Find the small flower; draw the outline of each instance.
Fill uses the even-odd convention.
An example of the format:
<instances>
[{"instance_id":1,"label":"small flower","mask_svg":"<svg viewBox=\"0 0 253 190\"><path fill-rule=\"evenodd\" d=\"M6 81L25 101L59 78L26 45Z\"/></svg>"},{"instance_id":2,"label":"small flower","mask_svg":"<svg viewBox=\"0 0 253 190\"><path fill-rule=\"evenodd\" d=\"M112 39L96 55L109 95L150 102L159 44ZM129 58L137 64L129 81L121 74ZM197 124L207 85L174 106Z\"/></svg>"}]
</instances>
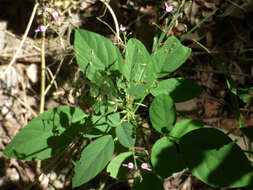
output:
<instances>
[{"instance_id":1,"label":"small flower","mask_svg":"<svg viewBox=\"0 0 253 190\"><path fill-rule=\"evenodd\" d=\"M120 26L120 31L125 31L126 29L121 23Z\"/></svg>"},{"instance_id":2,"label":"small flower","mask_svg":"<svg viewBox=\"0 0 253 190\"><path fill-rule=\"evenodd\" d=\"M147 170L148 171L152 171L152 169L150 167L149 169L147 163L142 163L141 168Z\"/></svg>"},{"instance_id":3,"label":"small flower","mask_svg":"<svg viewBox=\"0 0 253 190\"><path fill-rule=\"evenodd\" d=\"M122 164L123 167L128 167L129 169L133 169L134 168L134 164L131 162L127 163L129 164Z\"/></svg>"},{"instance_id":4,"label":"small flower","mask_svg":"<svg viewBox=\"0 0 253 190\"><path fill-rule=\"evenodd\" d=\"M166 12L170 13L173 9L173 6L169 6L166 2L164 5L165 5Z\"/></svg>"},{"instance_id":5,"label":"small flower","mask_svg":"<svg viewBox=\"0 0 253 190\"><path fill-rule=\"evenodd\" d=\"M56 23L59 15L57 11L54 11L53 13L52 11L52 15L55 23Z\"/></svg>"},{"instance_id":6,"label":"small flower","mask_svg":"<svg viewBox=\"0 0 253 190\"><path fill-rule=\"evenodd\" d=\"M47 26L42 25L41 27L40 25L40 30L41 32L45 32L47 28Z\"/></svg>"},{"instance_id":7,"label":"small flower","mask_svg":"<svg viewBox=\"0 0 253 190\"><path fill-rule=\"evenodd\" d=\"M40 29L36 29L35 31L36 33L40 32Z\"/></svg>"},{"instance_id":8,"label":"small flower","mask_svg":"<svg viewBox=\"0 0 253 190\"><path fill-rule=\"evenodd\" d=\"M50 8L46 7L44 8L43 9L44 13L45 12L49 11L49 9Z\"/></svg>"},{"instance_id":9,"label":"small flower","mask_svg":"<svg viewBox=\"0 0 253 190\"><path fill-rule=\"evenodd\" d=\"M38 29L35 30L36 34L38 32L45 32L48 26L41 25Z\"/></svg>"}]
</instances>

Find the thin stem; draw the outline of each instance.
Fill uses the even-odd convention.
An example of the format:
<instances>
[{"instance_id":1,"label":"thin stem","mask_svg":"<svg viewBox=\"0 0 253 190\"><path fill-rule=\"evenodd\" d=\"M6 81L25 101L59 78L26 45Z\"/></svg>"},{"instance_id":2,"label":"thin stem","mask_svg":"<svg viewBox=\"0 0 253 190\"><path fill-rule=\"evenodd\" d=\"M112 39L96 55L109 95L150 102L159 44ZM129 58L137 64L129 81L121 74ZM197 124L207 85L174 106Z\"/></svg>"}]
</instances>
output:
<instances>
[{"instance_id":1,"label":"thin stem","mask_svg":"<svg viewBox=\"0 0 253 190\"><path fill-rule=\"evenodd\" d=\"M109 4L108 4L106 0L100 0L101 2L105 4L106 8L107 7L113 18L116 30L116 36L118 43L122 42L121 38L120 37L120 33L118 21L116 16L113 10Z\"/></svg>"},{"instance_id":2,"label":"thin stem","mask_svg":"<svg viewBox=\"0 0 253 190\"><path fill-rule=\"evenodd\" d=\"M59 72L61 67L64 60L64 58L62 58L58 66L55 75L54 73L54 77L53 75L52 78L49 84L44 92L44 96L46 96L47 92L48 92L52 85L55 81L56 77L57 76Z\"/></svg>"},{"instance_id":3,"label":"thin stem","mask_svg":"<svg viewBox=\"0 0 253 190\"><path fill-rule=\"evenodd\" d=\"M5 73L8 71L15 62L22 48L27 37L28 33L29 32L33 21L38 7L39 5L39 3L36 3L34 6L33 10L28 23L23 37L21 42L16 52L8 66L5 71Z\"/></svg>"},{"instance_id":4,"label":"thin stem","mask_svg":"<svg viewBox=\"0 0 253 190\"><path fill-rule=\"evenodd\" d=\"M212 16L217 12L218 8L213 11L202 20L197 24L189 31L180 39L181 43L183 41L192 33L199 27L200 27L200 25L206 21L206 20Z\"/></svg>"},{"instance_id":5,"label":"thin stem","mask_svg":"<svg viewBox=\"0 0 253 190\"><path fill-rule=\"evenodd\" d=\"M45 100L44 92L45 90L45 74L46 70L45 55L45 36L46 36L45 32L42 32L41 47L41 84L40 101L40 113L44 112ZM41 172L41 162L39 159L36 164L36 173L39 175ZM44 26L46 22L46 18L44 14L43 16L43 24Z\"/></svg>"},{"instance_id":6,"label":"thin stem","mask_svg":"<svg viewBox=\"0 0 253 190\"><path fill-rule=\"evenodd\" d=\"M166 34L168 34L171 30L172 29L174 24L180 16L180 12L183 6L185 1L182 1L182 2L179 7L175 15L171 21L169 25L164 32L163 31L158 40L158 41L152 51L155 52L159 46L162 42L163 40L166 36Z\"/></svg>"},{"instance_id":7,"label":"thin stem","mask_svg":"<svg viewBox=\"0 0 253 190\"><path fill-rule=\"evenodd\" d=\"M41 47L41 87L40 104L40 113L44 112L45 96L44 97L45 87L45 74L46 70L45 55L45 32L42 32ZM45 24L45 18L43 15L43 21Z\"/></svg>"}]
</instances>

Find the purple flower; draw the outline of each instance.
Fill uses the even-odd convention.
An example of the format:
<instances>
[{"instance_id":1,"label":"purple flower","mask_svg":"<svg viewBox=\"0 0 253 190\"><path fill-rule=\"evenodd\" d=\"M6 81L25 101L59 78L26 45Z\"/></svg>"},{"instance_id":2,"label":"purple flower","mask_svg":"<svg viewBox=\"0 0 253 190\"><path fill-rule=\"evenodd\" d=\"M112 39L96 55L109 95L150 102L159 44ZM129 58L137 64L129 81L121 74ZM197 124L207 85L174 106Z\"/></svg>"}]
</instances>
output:
<instances>
[{"instance_id":1,"label":"purple flower","mask_svg":"<svg viewBox=\"0 0 253 190\"><path fill-rule=\"evenodd\" d=\"M170 13L173 9L173 6L170 6L166 3L164 3L166 11L166 12Z\"/></svg>"},{"instance_id":2,"label":"purple flower","mask_svg":"<svg viewBox=\"0 0 253 190\"><path fill-rule=\"evenodd\" d=\"M52 14L55 24L57 20L59 15L57 11L53 11L55 12L52 12Z\"/></svg>"},{"instance_id":3,"label":"purple flower","mask_svg":"<svg viewBox=\"0 0 253 190\"><path fill-rule=\"evenodd\" d=\"M133 169L134 168L134 164L131 162L127 163L129 164L122 164L123 167L128 167L129 169Z\"/></svg>"},{"instance_id":4,"label":"purple flower","mask_svg":"<svg viewBox=\"0 0 253 190\"><path fill-rule=\"evenodd\" d=\"M42 11L46 12L50 9L47 7L46 7L42 9L44 10Z\"/></svg>"},{"instance_id":5,"label":"purple flower","mask_svg":"<svg viewBox=\"0 0 253 190\"><path fill-rule=\"evenodd\" d=\"M38 32L45 32L48 26L41 25L38 29L35 30L36 34Z\"/></svg>"},{"instance_id":6,"label":"purple flower","mask_svg":"<svg viewBox=\"0 0 253 190\"><path fill-rule=\"evenodd\" d=\"M36 29L35 31L36 33L40 32L40 29Z\"/></svg>"},{"instance_id":7,"label":"purple flower","mask_svg":"<svg viewBox=\"0 0 253 190\"><path fill-rule=\"evenodd\" d=\"M121 23L120 26L120 31L125 31L126 29Z\"/></svg>"},{"instance_id":8,"label":"purple flower","mask_svg":"<svg viewBox=\"0 0 253 190\"><path fill-rule=\"evenodd\" d=\"M142 163L141 168L147 170L148 171L152 171L152 169L150 167L149 169L147 163Z\"/></svg>"}]
</instances>

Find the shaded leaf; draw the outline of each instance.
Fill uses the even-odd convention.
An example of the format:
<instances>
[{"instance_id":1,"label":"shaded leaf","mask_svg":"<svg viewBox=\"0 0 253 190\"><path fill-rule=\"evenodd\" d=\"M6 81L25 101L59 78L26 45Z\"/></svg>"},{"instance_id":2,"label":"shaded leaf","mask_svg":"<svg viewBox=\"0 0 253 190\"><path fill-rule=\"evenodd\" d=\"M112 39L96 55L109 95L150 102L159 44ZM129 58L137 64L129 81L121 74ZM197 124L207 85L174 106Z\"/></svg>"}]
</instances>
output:
<instances>
[{"instance_id":1,"label":"shaded leaf","mask_svg":"<svg viewBox=\"0 0 253 190\"><path fill-rule=\"evenodd\" d=\"M76 163L74 170L74 175L72 181L72 188L77 187L87 182L93 178L103 170L110 159L114 151L114 143L113 139L111 135L107 135L97 139L90 144L85 148L81 154L81 156L80 160Z\"/></svg>"},{"instance_id":2,"label":"shaded leaf","mask_svg":"<svg viewBox=\"0 0 253 190\"><path fill-rule=\"evenodd\" d=\"M183 102L199 96L202 92L203 90L194 80L190 79L183 78L179 77L181 78L170 78L159 82L157 87L151 89L151 94L154 96L156 96L160 94L166 94L170 95L175 102Z\"/></svg>"},{"instance_id":3,"label":"shaded leaf","mask_svg":"<svg viewBox=\"0 0 253 190\"><path fill-rule=\"evenodd\" d=\"M161 95L156 96L151 104L150 108L149 109L149 114L152 125L158 132L163 133L168 133L171 129L176 119L176 115L174 102L170 96L165 94L161 94Z\"/></svg>"},{"instance_id":4,"label":"shaded leaf","mask_svg":"<svg viewBox=\"0 0 253 190\"><path fill-rule=\"evenodd\" d=\"M184 120L178 121L172 129L169 135L176 140L180 139L183 136L189 132L196 129L202 128L204 125L203 121L199 120L185 119Z\"/></svg>"},{"instance_id":5,"label":"shaded leaf","mask_svg":"<svg viewBox=\"0 0 253 190\"><path fill-rule=\"evenodd\" d=\"M111 174L109 175L113 178L118 178L122 176L123 176L122 171L128 172L129 170L128 168L122 167L122 165L126 159L133 155L133 153L131 152L126 152L122 153L118 155L108 164L107 168L107 172Z\"/></svg>"},{"instance_id":6,"label":"shaded leaf","mask_svg":"<svg viewBox=\"0 0 253 190\"><path fill-rule=\"evenodd\" d=\"M185 164L195 176L207 184L213 187L222 187L235 188L247 186L252 184L253 180L253 169L251 164L242 150L238 146L235 142L232 142L230 138L222 132L216 129L212 128L200 128L192 131L183 136L180 141L180 150L182 153L183 157L188 159L184 160Z\"/></svg>"},{"instance_id":7,"label":"shaded leaf","mask_svg":"<svg viewBox=\"0 0 253 190\"><path fill-rule=\"evenodd\" d=\"M119 140L120 144L127 148L130 148L134 146L136 138L135 135L135 130L134 126L130 123L126 122L123 122L122 124L117 127L116 128L116 134Z\"/></svg>"},{"instance_id":8,"label":"shaded leaf","mask_svg":"<svg viewBox=\"0 0 253 190\"><path fill-rule=\"evenodd\" d=\"M162 137L162 138L156 141L152 148L151 158L151 162L154 169L157 174L164 178L171 176L174 172L178 172L185 168L184 167L182 160L182 158L179 152L179 148L177 148L177 144L171 141L170 141L168 137Z\"/></svg>"},{"instance_id":9,"label":"shaded leaf","mask_svg":"<svg viewBox=\"0 0 253 190\"><path fill-rule=\"evenodd\" d=\"M69 145L76 136L81 130L81 125L83 118L87 116L80 110L76 108L67 106L61 106L48 110L40 114L26 125L14 138L6 147L4 151L4 155L8 157L30 161L33 160L41 160L52 157L51 156L60 152Z\"/></svg>"}]
</instances>

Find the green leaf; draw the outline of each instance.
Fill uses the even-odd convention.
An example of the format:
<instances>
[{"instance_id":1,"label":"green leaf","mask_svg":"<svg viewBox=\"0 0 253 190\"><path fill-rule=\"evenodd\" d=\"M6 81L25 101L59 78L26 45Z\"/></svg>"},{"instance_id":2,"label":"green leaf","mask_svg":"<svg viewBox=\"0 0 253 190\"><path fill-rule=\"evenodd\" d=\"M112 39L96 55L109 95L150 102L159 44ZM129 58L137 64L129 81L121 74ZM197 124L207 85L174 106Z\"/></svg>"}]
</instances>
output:
<instances>
[{"instance_id":1,"label":"green leaf","mask_svg":"<svg viewBox=\"0 0 253 190\"><path fill-rule=\"evenodd\" d=\"M179 68L187 59L190 55L191 51L191 49L187 47L182 45L180 41L175 37L171 35L166 41L164 45L157 51L152 54L152 60L153 64L152 67L156 73L157 77L161 77L165 76Z\"/></svg>"},{"instance_id":2,"label":"green leaf","mask_svg":"<svg viewBox=\"0 0 253 190\"><path fill-rule=\"evenodd\" d=\"M149 111L150 118L152 125L158 132L163 133L168 133L171 129L176 119L176 112L174 103L172 99L169 95L163 94L156 96L151 104Z\"/></svg>"},{"instance_id":3,"label":"green leaf","mask_svg":"<svg viewBox=\"0 0 253 190\"><path fill-rule=\"evenodd\" d=\"M112 101L114 98L119 96L119 90L117 85L121 82L119 69L119 65L123 65L123 60L119 50L113 45L111 41L100 35L86 30L77 29L79 30L75 30L75 34L74 49L77 54L76 58L79 66L84 73L86 77L90 80L90 96L96 98L92 106L96 112L100 112L100 109L106 105L108 105L108 101Z\"/></svg>"},{"instance_id":4,"label":"green leaf","mask_svg":"<svg viewBox=\"0 0 253 190\"><path fill-rule=\"evenodd\" d=\"M25 160L29 161L34 160L41 160L49 158L53 155L58 153L64 150L72 141L81 130L83 119L86 115L80 110L76 108L67 106L60 106L53 109L48 110L40 114L26 125L14 138L6 147L3 153L7 157Z\"/></svg>"},{"instance_id":5,"label":"green leaf","mask_svg":"<svg viewBox=\"0 0 253 190\"><path fill-rule=\"evenodd\" d=\"M178 172L185 168L183 164L181 154L180 156L178 145L171 141L170 141L168 137L164 137L156 141L152 148L151 158L151 162L154 169L157 174L164 178L171 176L174 172Z\"/></svg>"},{"instance_id":6,"label":"green leaf","mask_svg":"<svg viewBox=\"0 0 253 190\"><path fill-rule=\"evenodd\" d=\"M92 82L91 88L90 91L90 95L93 97L98 97L104 95L105 95L108 97L113 97L111 96L117 97L117 95L118 95L116 86L113 81L112 79L113 79L111 74L109 75L105 74L107 73L95 71L92 77L87 76Z\"/></svg>"},{"instance_id":7,"label":"green leaf","mask_svg":"<svg viewBox=\"0 0 253 190\"><path fill-rule=\"evenodd\" d=\"M251 95L253 91L253 87L249 88L238 88L237 91L236 95L240 96L239 97L244 103L249 104L251 103L252 95Z\"/></svg>"},{"instance_id":8,"label":"green leaf","mask_svg":"<svg viewBox=\"0 0 253 190\"><path fill-rule=\"evenodd\" d=\"M197 129L202 128L204 125L203 121L199 120L185 119L183 120L182 120L176 123L173 127L169 135L170 136L173 138L179 139L186 134L191 131Z\"/></svg>"},{"instance_id":9,"label":"green leaf","mask_svg":"<svg viewBox=\"0 0 253 190\"><path fill-rule=\"evenodd\" d=\"M194 80L190 79L183 78L179 77L180 78L170 78L159 82L157 87L151 89L151 94L154 96L156 96L160 94L166 94L170 95L175 102L183 102L199 96L202 92L203 90Z\"/></svg>"},{"instance_id":10,"label":"green leaf","mask_svg":"<svg viewBox=\"0 0 253 190\"><path fill-rule=\"evenodd\" d=\"M136 98L134 99L139 99L143 97L145 95L155 79L155 74L151 67L151 65L152 61L150 56L144 45L138 40L133 38L128 41L128 42L126 46L126 61L119 67L121 72L129 82L128 91L128 92L130 96Z\"/></svg>"},{"instance_id":11,"label":"green leaf","mask_svg":"<svg viewBox=\"0 0 253 190\"><path fill-rule=\"evenodd\" d=\"M131 83L131 84L130 88L128 92L132 98L133 96L135 100L136 99L140 99L147 94L148 94L148 90L150 89L151 85L149 84L135 83Z\"/></svg>"},{"instance_id":12,"label":"green leaf","mask_svg":"<svg viewBox=\"0 0 253 190\"><path fill-rule=\"evenodd\" d=\"M157 176L151 173L146 173L148 174L143 175L143 181L140 183L135 185L133 189L134 190L150 190L148 189L153 190L164 190L163 183Z\"/></svg>"},{"instance_id":13,"label":"green leaf","mask_svg":"<svg viewBox=\"0 0 253 190\"><path fill-rule=\"evenodd\" d=\"M134 146L136 138L135 135L135 130L134 126L130 123L126 122L123 122L122 124L117 127L116 128L116 134L119 140L120 144L127 148L132 148Z\"/></svg>"},{"instance_id":14,"label":"green leaf","mask_svg":"<svg viewBox=\"0 0 253 190\"><path fill-rule=\"evenodd\" d=\"M213 187L218 187L237 188L247 186L252 184L253 180L253 169L251 164L242 150L238 146L235 142L232 142L230 138L222 132L216 129L212 128L201 128L192 131L183 136L180 141L180 151L185 159L185 164L195 176L204 182Z\"/></svg>"},{"instance_id":15,"label":"green leaf","mask_svg":"<svg viewBox=\"0 0 253 190\"><path fill-rule=\"evenodd\" d=\"M75 32L74 48L77 53L77 57L76 58L79 66L85 74L86 73L88 66L91 70L91 73L95 71L96 70L104 70L104 69L109 67L115 70L118 69L118 65L123 63L122 62L122 58L120 53L118 49L113 45L111 41L104 37L96 33L81 29L76 29Z\"/></svg>"},{"instance_id":16,"label":"green leaf","mask_svg":"<svg viewBox=\"0 0 253 190\"><path fill-rule=\"evenodd\" d=\"M249 127L243 127L239 129L244 133L242 134L245 134L252 142L253 140L253 127L251 126Z\"/></svg>"},{"instance_id":17,"label":"green leaf","mask_svg":"<svg viewBox=\"0 0 253 190\"><path fill-rule=\"evenodd\" d=\"M115 127L119 125L120 121L120 115L117 111L116 113L112 112L107 114L98 116L94 115L91 116L91 118L87 118L86 121L83 136L87 138L92 138L101 136L110 131L111 127Z\"/></svg>"},{"instance_id":18,"label":"green leaf","mask_svg":"<svg viewBox=\"0 0 253 190\"><path fill-rule=\"evenodd\" d=\"M99 138L94 141L85 148L81 154L81 158L80 159L76 164L74 170L74 175L72 181L72 187L74 188L79 186L87 182L93 178L104 169L106 165L109 161L114 151L114 143L113 139L111 135L107 135Z\"/></svg>"},{"instance_id":19,"label":"green leaf","mask_svg":"<svg viewBox=\"0 0 253 190\"><path fill-rule=\"evenodd\" d=\"M118 155L108 164L107 168L107 172L110 173L110 176L115 179L121 177L119 176L123 176L122 172L123 173L130 171L129 170L128 168L122 167L123 162L128 158L134 154L131 152L125 152L123 153L122 153Z\"/></svg>"},{"instance_id":20,"label":"green leaf","mask_svg":"<svg viewBox=\"0 0 253 190\"><path fill-rule=\"evenodd\" d=\"M120 69L121 73L125 76L128 81L141 82L146 81L150 81L154 80L154 75L153 77L152 73L147 73L147 69L150 65L152 61L150 56L144 45L139 40L132 38L128 41L128 42L126 46L126 59L125 63L121 65Z\"/></svg>"}]
</instances>

